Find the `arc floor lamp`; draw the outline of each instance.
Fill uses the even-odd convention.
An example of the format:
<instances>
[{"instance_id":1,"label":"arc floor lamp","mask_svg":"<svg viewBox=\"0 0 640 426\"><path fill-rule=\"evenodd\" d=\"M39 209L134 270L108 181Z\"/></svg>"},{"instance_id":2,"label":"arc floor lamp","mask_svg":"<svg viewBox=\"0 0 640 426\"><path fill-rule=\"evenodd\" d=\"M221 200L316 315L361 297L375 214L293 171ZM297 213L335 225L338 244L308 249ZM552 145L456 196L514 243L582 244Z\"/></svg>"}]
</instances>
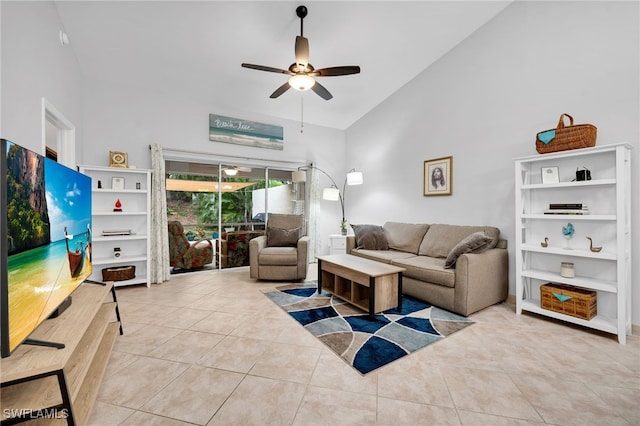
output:
<instances>
[{"instance_id":1,"label":"arc floor lamp","mask_svg":"<svg viewBox=\"0 0 640 426\"><path fill-rule=\"evenodd\" d=\"M312 164L308 165L310 166L301 167L296 171L292 172L292 182L306 182L306 171L310 169L316 169L327 177L331 182L331 186L323 188L323 194L322 198L326 200L336 201L339 200L341 206L342 218L340 227L343 235L346 235L346 231L345 204L345 196L346 186L359 185L363 184L363 173L357 171L353 168L347 172L341 192L336 182L327 172Z\"/></svg>"}]
</instances>

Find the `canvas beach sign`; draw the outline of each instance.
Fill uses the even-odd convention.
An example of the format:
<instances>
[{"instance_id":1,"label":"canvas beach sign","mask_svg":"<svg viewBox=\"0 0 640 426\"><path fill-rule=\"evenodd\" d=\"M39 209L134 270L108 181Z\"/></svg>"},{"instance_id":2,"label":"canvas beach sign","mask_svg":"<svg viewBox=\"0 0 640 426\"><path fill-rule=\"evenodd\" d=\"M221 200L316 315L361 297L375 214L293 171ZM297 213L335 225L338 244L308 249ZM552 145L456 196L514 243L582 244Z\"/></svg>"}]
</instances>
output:
<instances>
[{"instance_id":1,"label":"canvas beach sign","mask_svg":"<svg viewBox=\"0 0 640 426\"><path fill-rule=\"evenodd\" d=\"M236 144L270 149L283 150L283 127L279 126L240 119L213 114L209 114L209 137L210 141Z\"/></svg>"}]
</instances>

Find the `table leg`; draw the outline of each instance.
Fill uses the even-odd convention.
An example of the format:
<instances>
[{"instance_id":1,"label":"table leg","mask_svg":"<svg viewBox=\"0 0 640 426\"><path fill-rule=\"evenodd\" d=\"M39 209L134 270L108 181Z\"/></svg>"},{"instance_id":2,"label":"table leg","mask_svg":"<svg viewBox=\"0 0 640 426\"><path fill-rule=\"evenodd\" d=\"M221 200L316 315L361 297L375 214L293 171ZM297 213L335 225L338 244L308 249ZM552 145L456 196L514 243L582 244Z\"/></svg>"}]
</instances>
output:
<instances>
[{"instance_id":1,"label":"table leg","mask_svg":"<svg viewBox=\"0 0 640 426\"><path fill-rule=\"evenodd\" d=\"M374 277L370 277L369 294L369 316L372 317L375 315L375 279Z\"/></svg>"},{"instance_id":2,"label":"table leg","mask_svg":"<svg viewBox=\"0 0 640 426\"><path fill-rule=\"evenodd\" d=\"M402 272L398 272L398 305L397 309L399 313L400 312L402 311Z\"/></svg>"},{"instance_id":3,"label":"table leg","mask_svg":"<svg viewBox=\"0 0 640 426\"><path fill-rule=\"evenodd\" d=\"M317 283L318 283L317 290L319 296L322 292L322 260L318 259L318 276Z\"/></svg>"}]
</instances>

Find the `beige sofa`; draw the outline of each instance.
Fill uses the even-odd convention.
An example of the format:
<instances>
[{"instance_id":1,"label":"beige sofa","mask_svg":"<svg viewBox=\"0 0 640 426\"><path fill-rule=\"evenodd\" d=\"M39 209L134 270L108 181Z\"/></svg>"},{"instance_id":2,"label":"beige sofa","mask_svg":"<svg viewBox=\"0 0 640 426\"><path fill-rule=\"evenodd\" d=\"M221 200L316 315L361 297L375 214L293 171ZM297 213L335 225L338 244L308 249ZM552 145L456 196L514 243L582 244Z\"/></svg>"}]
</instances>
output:
<instances>
[{"instance_id":1,"label":"beige sofa","mask_svg":"<svg viewBox=\"0 0 640 426\"><path fill-rule=\"evenodd\" d=\"M500 232L498 228L486 226L466 226L439 224L415 224L395 222L386 222L382 227L370 225L353 225L356 236L347 236L347 253L381 262L389 263L407 269L403 274L403 294L418 298L438 307L466 316L487 307L505 300L508 295L508 262L507 241L500 238Z\"/></svg>"}]
</instances>

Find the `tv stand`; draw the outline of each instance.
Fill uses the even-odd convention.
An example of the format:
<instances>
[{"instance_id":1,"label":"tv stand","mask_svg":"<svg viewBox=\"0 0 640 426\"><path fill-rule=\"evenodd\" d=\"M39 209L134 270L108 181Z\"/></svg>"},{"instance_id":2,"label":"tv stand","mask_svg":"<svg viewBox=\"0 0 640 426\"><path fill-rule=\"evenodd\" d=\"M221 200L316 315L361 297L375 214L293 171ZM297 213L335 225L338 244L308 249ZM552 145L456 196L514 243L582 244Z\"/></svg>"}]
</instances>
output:
<instances>
[{"instance_id":1,"label":"tv stand","mask_svg":"<svg viewBox=\"0 0 640 426\"><path fill-rule=\"evenodd\" d=\"M73 293L74 303L61 316L43 322L32 334L33 340L61 342L66 347L54 351L36 346L20 345L9 357L0 359L2 400L1 425L12 424L33 419L58 422L65 421L70 425L87 424L118 332L118 322L115 315L116 302L108 300L114 284L109 282L104 286L82 285Z\"/></svg>"}]
</instances>

